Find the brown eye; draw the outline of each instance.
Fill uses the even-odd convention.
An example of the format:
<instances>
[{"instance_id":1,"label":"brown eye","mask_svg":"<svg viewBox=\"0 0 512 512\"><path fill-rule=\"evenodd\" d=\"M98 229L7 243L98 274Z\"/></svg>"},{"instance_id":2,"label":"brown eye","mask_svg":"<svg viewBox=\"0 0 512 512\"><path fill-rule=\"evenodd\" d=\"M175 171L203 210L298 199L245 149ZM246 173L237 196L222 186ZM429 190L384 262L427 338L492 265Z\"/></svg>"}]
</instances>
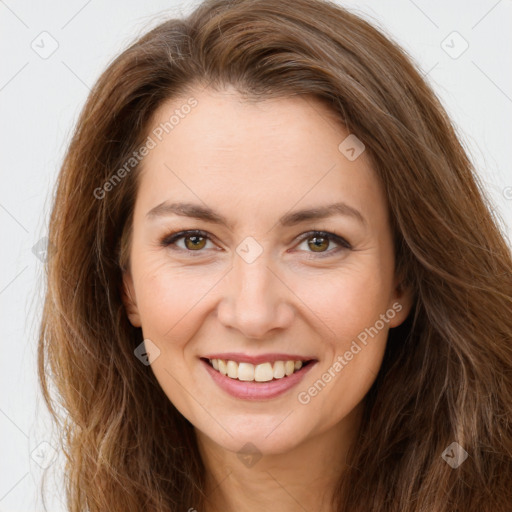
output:
<instances>
[{"instance_id":1,"label":"brown eye","mask_svg":"<svg viewBox=\"0 0 512 512\"><path fill-rule=\"evenodd\" d=\"M170 234L163 238L160 243L162 247L164 247L184 252L189 254L194 253L204 253L208 248L208 241L213 245L209 235L205 232L200 230L192 230L190 231L182 231Z\"/></svg>"},{"instance_id":2,"label":"brown eye","mask_svg":"<svg viewBox=\"0 0 512 512\"><path fill-rule=\"evenodd\" d=\"M347 240L340 236L333 233L321 231L312 231L304 234L299 245L299 249L307 254L309 253L309 258L318 258L332 256L348 250L352 250L352 246ZM331 244L335 246L330 249ZM316 253L316 255L312 255L311 253Z\"/></svg>"},{"instance_id":3,"label":"brown eye","mask_svg":"<svg viewBox=\"0 0 512 512\"><path fill-rule=\"evenodd\" d=\"M325 237L318 236L308 237L308 245L310 249L314 252L324 252L329 246L329 239Z\"/></svg>"},{"instance_id":4,"label":"brown eye","mask_svg":"<svg viewBox=\"0 0 512 512\"><path fill-rule=\"evenodd\" d=\"M185 241L185 245L188 249L192 250L199 249L203 249L206 244L207 239L204 237L196 235L188 235L190 236L183 237Z\"/></svg>"}]
</instances>

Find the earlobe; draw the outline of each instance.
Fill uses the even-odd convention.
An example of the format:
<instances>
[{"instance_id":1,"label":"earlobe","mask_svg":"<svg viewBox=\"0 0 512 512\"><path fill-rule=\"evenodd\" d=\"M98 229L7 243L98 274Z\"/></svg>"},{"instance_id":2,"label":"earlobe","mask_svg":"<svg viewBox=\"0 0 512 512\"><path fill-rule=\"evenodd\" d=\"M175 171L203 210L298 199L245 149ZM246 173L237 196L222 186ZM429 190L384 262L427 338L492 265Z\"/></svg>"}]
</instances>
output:
<instances>
[{"instance_id":1,"label":"earlobe","mask_svg":"<svg viewBox=\"0 0 512 512\"><path fill-rule=\"evenodd\" d=\"M405 286L401 280L397 280L390 304L390 308L396 313L393 318L390 318L389 325L392 328L397 327L403 323L411 311L413 303L413 292L411 286Z\"/></svg>"},{"instance_id":2,"label":"earlobe","mask_svg":"<svg viewBox=\"0 0 512 512\"><path fill-rule=\"evenodd\" d=\"M141 327L140 317L135 297L135 293L132 276L128 270L123 273L123 286L121 291L122 301L124 305L128 318L131 324L135 327Z\"/></svg>"}]
</instances>

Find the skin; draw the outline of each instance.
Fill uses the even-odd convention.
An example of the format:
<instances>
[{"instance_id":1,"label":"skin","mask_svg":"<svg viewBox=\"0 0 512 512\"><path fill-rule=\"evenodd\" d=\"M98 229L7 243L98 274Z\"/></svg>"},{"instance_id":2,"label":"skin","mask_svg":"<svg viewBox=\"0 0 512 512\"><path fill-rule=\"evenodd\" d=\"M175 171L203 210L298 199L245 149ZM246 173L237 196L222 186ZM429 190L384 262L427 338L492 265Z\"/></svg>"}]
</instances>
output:
<instances>
[{"instance_id":1,"label":"skin","mask_svg":"<svg viewBox=\"0 0 512 512\"><path fill-rule=\"evenodd\" d=\"M350 134L316 98L288 98L247 104L233 88L218 93L207 89L193 94L199 103L144 158L135 206L129 270L124 274L124 299L128 317L161 351L150 366L168 398L194 426L200 451L208 474L208 510L236 511L297 510L298 503L307 511L328 511L333 487L344 466L346 453L359 429L364 398L380 369L389 329L403 322L411 308L409 292L399 287L400 279L394 272L394 254L386 199L366 152L351 162L337 147ZM209 353L230 351L257 354L275 352L302 354L319 360L299 385L279 397L261 401L246 401L229 396L212 381L199 358ZM298 393L309 389L345 353L360 333L371 326L395 304L401 308L307 405L298 401ZM210 207L229 219L230 228L207 221L173 215L148 218L146 213L164 201L186 201ZM342 201L360 212L365 222L344 214L284 227L277 222L284 213ZM173 232L193 229L205 230L211 237L197 250L189 238L177 240L174 248L161 246L160 241ZM352 245L348 250L333 240L320 243L320 250L315 251L313 235L302 236L312 229L338 233ZM263 252L250 264L237 254L236 247L248 236L255 238ZM161 106L153 118L153 126L166 121L187 99L174 99ZM236 454L248 441L255 445L262 457L252 466L245 465Z\"/></svg>"}]
</instances>

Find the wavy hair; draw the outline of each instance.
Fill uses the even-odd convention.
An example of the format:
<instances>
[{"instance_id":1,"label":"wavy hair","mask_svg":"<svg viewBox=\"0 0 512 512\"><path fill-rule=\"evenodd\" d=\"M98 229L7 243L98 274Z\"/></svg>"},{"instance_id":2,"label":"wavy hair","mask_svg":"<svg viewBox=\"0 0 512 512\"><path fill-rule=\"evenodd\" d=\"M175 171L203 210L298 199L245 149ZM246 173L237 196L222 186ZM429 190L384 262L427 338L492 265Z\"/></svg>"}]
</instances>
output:
<instances>
[{"instance_id":1,"label":"wavy hair","mask_svg":"<svg viewBox=\"0 0 512 512\"><path fill-rule=\"evenodd\" d=\"M249 101L305 95L322 100L350 131L363 141L387 197L395 243L396 269L414 293L414 307L404 325L390 331L382 367L367 396L362 426L336 488L332 510L359 512L503 512L512 510L512 265L510 249L472 164L441 104L406 52L370 23L328 0L206 0L183 19L169 19L146 33L113 60L95 84L81 113L58 177L49 227L50 252L46 269L46 292L38 349L38 373L46 403L60 431L66 460L66 494L69 511L179 511L206 508L205 471L197 446L193 427L170 402L150 369L134 358L134 348L142 342L142 331L129 324L122 300L122 274L129 264L128 253L139 164L99 199L98 191L146 140L154 113L165 101L207 86L218 91L231 84ZM468 460L453 470L440 455L454 441L468 452Z\"/></svg>"}]
</instances>

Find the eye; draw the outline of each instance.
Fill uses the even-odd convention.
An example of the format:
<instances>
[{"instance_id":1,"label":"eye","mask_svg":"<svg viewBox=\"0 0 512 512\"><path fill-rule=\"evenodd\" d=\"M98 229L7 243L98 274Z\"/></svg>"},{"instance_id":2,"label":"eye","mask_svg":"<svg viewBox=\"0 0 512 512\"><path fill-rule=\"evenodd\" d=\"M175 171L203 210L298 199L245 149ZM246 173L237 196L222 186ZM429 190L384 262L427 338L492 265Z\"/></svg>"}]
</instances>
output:
<instances>
[{"instance_id":1,"label":"eye","mask_svg":"<svg viewBox=\"0 0 512 512\"><path fill-rule=\"evenodd\" d=\"M308 256L309 258L329 256L335 253L337 253L343 250L352 249L350 243L340 236L332 233L321 231L312 231L305 234L301 239L301 246L304 242L310 251L317 254L314 256ZM330 250L326 250L333 241L338 247Z\"/></svg>"},{"instance_id":2,"label":"eye","mask_svg":"<svg viewBox=\"0 0 512 512\"><path fill-rule=\"evenodd\" d=\"M161 240L161 245L165 247L175 246L172 249L184 250L190 252L200 252L206 246L208 241L212 241L206 232L199 230L190 230L188 231L181 231L168 235ZM184 244L181 246L176 242L183 240Z\"/></svg>"},{"instance_id":3,"label":"eye","mask_svg":"<svg viewBox=\"0 0 512 512\"><path fill-rule=\"evenodd\" d=\"M300 241L301 244L306 243L308 250L305 251L315 253L315 254L307 257L313 258L329 256L343 250L352 249L350 243L340 236L333 233L321 231L311 231L304 234ZM206 248L208 242L213 243L208 233L201 230L189 230L172 233L166 236L160 242L161 246L170 248L174 250L181 250L190 253L198 253L203 252L202 249ZM327 250L331 243L335 243L339 247L329 250ZM178 242L183 240L182 247Z\"/></svg>"}]
</instances>

